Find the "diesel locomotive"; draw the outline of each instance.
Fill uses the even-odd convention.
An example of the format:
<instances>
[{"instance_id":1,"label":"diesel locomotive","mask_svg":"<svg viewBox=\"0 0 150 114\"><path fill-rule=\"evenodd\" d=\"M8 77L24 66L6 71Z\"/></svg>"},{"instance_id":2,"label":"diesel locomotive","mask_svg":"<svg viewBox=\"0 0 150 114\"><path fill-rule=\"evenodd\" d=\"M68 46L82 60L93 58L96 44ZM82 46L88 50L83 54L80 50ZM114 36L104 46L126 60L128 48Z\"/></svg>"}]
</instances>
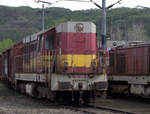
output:
<instances>
[{"instance_id":1,"label":"diesel locomotive","mask_svg":"<svg viewBox=\"0 0 150 114\"><path fill-rule=\"evenodd\" d=\"M17 43L10 48L3 52L1 56L2 61L2 74L5 78L10 86L15 89L34 97L41 98L46 98L52 101L59 100L72 101L78 103L87 103L93 96L97 95L101 96L106 94L107 86L107 74L103 71L102 56L100 48L98 48L97 43L96 27L94 23L90 22L65 22L55 27L30 35L26 37L21 41Z\"/></svg>"},{"instance_id":2,"label":"diesel locomotive","mask_svg":"<svg viewBox=\"0 0 150 114\"><path fill-rule=\"evenodd\" d=\"M108 75L109 85L109 92L112 94L120 94L133 95L143 97L150 98L150 45L149 43L147 44L129 45L130 46L122 47L117 47L109 51L110 58L109 61L109 66L107 71Z\"/></svg>"}]
</instances>

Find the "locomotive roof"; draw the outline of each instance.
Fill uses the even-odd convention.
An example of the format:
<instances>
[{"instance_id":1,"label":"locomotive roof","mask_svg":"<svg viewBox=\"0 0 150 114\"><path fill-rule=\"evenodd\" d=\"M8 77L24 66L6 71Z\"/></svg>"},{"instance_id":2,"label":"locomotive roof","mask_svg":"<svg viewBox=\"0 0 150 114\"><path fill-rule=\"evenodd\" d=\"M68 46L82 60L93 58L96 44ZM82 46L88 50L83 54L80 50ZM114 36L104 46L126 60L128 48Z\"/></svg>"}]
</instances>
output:
<instances>
[{"instance_id":1,"label":"locomotive roof","mask_svg":"<svg viewBox=\"0 0 150 114\"><path fill-rule=\"evenodd\" d=\"M73 21L67 21L69 22L65 22L63 23L58 25L56 28L57 33L62 32L75 32L90 33L96 33L96 25L92 22L88 21L84 22L86 21L75 21L71 22Z\"/></svg>"},{"instance_id":2,"label":"locomotive roof","mask_svg":"<svg viewBox=\"0 0 150 114\"><path fill-rule=\"evenodd\" d=\"M54 27L50 28L45 30L46 31L41 31L33 34L31 35L26 36L28 37L23 38L23 43L27 43L31 41L37 40L37 36L41 35L53 29Z\"/></svg>"},{"instance_id":3,"label":"locomotive roof","mask_svg":"<svg viewBox=\"0 0 150 114\"><path fill-rule=\"evenodd\" d=\"M83 24L84 28L84 31L82 32L87 32L85 33L90 32L96 33L96 25L92 22L77 21L70 21L62 23L57 26L56 27L56 29L57 33L62 32L74 32L75 30L76 25L79 24ZM37 40L37 36L41 35L55 28L55 27L51 27L53 28L46 29L45 31L41 31L28 36L23 39L23 43L27 43L32 41Z\"/></svg>"},{"instance_id":4,"label":"locomotive roof","mask_svg":"<svg viewBox=\"0 0 150 114\"><path fill-rule=\"evenodd\" d=\"M150 43L142 43L144 44L131 45L130 45L123 47L119 46L121 47L116 47L111 50L116 50L129 49L137 48L142 47L150 47Z\"/></svg>"}]
</instances>

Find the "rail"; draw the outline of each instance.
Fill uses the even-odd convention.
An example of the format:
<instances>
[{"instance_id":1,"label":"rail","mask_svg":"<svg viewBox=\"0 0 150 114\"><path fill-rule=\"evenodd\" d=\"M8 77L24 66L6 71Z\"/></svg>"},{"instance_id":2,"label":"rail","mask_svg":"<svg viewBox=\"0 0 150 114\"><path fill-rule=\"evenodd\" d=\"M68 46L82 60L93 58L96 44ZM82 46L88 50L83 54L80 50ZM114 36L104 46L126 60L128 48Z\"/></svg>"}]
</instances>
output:
<instances>
[{"instance_id":1,"label":"rail","mask_svg":"<svg viewBox=\"0 0 150 114\"><path fill-rule=\"evenodd\" d=\"M88 107L95 109L103 110L110 111L116 113L130 114L137 114L134 112L130 112L125 110L117 109L119 108L114 108L106 106L100 106L88 105Z\"/></svg>"},{"instance_id":2,"label":"rail","mask_svg":"<svg viewBox=\"0 0 150 114\"><path fill-rule=\"evenodd\" d=\"M69 109L74 111L81 112L85 114L98 114L102 112L110 112L112 114L118 114L116 113L121 114L137 114L135 112L131 112L123 110L122 110L115 108L108 107L104 106L93 106L91 105L78 107L80 106L77 107L76 105L76 107L72 106L65 106L67 105L63 106L65 109Z\"/></svg>"}]
</instances>

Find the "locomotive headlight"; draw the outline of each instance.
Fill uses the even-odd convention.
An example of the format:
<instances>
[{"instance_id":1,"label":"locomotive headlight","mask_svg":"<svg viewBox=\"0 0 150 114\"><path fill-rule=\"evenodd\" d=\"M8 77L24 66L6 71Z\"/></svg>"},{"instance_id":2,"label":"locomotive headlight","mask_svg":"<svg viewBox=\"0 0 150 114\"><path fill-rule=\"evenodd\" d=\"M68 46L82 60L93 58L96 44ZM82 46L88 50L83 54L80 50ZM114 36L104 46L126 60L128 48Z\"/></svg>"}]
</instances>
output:
<instances>
[{"instance_id":1,"label":"locomotive headlight","mask_svg":"<svg viewBox=\"0 0 150 114\"><path fill-rule=\"evenodd\" d=\"M64 71L67 71L68 69L68 62L64 62Z\"/></svg>"},{"instance_id":2,"label":"locomotive headlight","mask_svg":"<svg viewBox=\"0 0 150 114\"><path fill-rule=\"evenodd\" d=\"M77 32L83 32L84 26L82 23L77 23L74 28L76 31Z\"/></svg>"}]
</instances>

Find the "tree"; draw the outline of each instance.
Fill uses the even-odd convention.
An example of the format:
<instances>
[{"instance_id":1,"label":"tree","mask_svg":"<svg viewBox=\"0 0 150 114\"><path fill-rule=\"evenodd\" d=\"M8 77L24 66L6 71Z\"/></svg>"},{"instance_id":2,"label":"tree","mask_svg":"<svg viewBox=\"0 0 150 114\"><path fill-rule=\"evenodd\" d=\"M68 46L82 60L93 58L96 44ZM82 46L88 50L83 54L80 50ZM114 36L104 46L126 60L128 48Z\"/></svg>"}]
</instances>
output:
<instances>
[{"instance_id":1,"label":"tree","mask_svg":"<svg viewBox=\"0 0 150 114\"><path fill-rule=\"evenodd\" d=\"M119 26L117 26L116 29L112 35L112 39L115 40L122 40L122 35L123 33Z\"/></svg>"},{"instance_id":2,"label":"tree","mask_svg":"<svg viewBox=\"0 0 150 114\"><path fill-rule=\"evenodd\" d=\"M4 40L0 42L0 53L1 53L12 46L14 44L12 40L10 39L6 39L8 40Z\"/></svg>"},{"instance_id":3,"label":"tree","mask_svg":"<svg viewBox=\"0 0 150 114\"><path fill-rule=\"evenodd\" d=\"M144 28L144 24L140 23L136 23L138 24L132 24L132 27L130 28L128 28L127 34L129 42L130 41L148 41L149 39L148 35L145 30Z\"/></svg>"}]
</instances>

